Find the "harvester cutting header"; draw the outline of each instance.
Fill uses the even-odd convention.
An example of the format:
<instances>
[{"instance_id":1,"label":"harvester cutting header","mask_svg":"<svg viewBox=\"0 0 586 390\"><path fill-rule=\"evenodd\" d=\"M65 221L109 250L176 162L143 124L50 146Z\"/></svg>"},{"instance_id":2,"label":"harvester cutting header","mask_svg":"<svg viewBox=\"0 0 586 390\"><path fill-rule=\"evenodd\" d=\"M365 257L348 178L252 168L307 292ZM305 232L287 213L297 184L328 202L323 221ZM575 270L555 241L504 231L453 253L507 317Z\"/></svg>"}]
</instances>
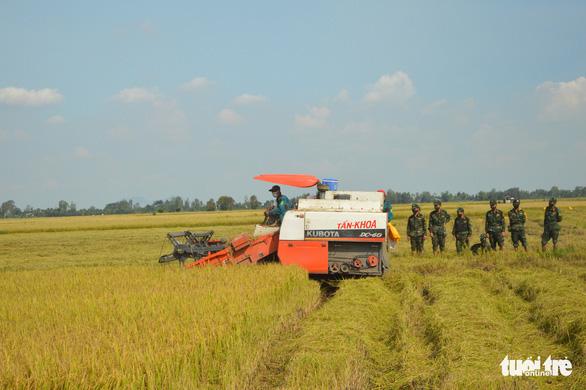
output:
<instances>
[{"instance_id":1,"label":"harvester cutting header","mask_svg":"<svg viewBox=\"0 0 586 390\"><path fill-rule=\"evenodd\" d=\"M189 232L169 233L168 237L175 247L173 253L160 257L160 263L178 259L183 263L188 257L196 260L187 264L186 269L207 265L254 264L265 261L276 260L285 265L294 264L306 269L308 273L317 276L367 275L374 276L382 275L388 266L386 248L388 218L384 202L384 192L338 191L337 180L329 179L320 180L314 176L306 175L273 174L255 176L255 179L281 185L305 188L316 186L317 192L313 198L299 199L297 206L285 211L283 215L269 211L265 213L267 217L264 223L256 226L254 237L242 233L229 243L211 240L212 232ZM281 189L276 185L271 190Z\"/></svg>"}]
</instances>

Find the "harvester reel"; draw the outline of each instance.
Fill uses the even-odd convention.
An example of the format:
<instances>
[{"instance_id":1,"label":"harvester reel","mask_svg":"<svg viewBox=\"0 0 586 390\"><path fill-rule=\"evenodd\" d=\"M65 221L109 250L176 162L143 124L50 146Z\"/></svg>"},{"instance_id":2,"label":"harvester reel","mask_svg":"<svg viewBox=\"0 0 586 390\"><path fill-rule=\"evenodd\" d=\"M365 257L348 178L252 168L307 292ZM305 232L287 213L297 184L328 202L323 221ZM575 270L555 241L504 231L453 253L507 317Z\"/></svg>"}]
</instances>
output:
<instances>
[{"instance_id":1,"label":"harvester reel","mask_svg":"<svg viewBox=\"0 0 586 390\"><path fill-rule=\"evenodd\" d=\"M176 260L183 264L187 259L191 258L197 260L212 253L218 252L226 247L226 242L222 240L211 240L214 231L195 232L187 231L181 232L171 232L167 234L167 237L174 247L172 252L168 254L160 256L159 263L168 263Z\"/></svg>"}]
</instances>

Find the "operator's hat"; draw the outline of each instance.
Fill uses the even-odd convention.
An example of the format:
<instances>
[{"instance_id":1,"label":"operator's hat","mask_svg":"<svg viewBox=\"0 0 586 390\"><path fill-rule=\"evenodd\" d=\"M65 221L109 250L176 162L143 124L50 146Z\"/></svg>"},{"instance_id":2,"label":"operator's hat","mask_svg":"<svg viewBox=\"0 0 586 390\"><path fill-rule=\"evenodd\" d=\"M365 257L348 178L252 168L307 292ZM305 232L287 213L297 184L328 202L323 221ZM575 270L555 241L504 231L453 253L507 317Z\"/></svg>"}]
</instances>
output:
<instances>
[{"instance_id":1,"label":"operator's hat","mask_svg":"<svg viewBox=\"0 0 586 390\"><path fill-rule=\"evenodd\" d=\"M279 192L281 191L280 186L276 185L273 185L269 190L269 192L275 192L279 191Z\"/></svg>"}]
</instances>

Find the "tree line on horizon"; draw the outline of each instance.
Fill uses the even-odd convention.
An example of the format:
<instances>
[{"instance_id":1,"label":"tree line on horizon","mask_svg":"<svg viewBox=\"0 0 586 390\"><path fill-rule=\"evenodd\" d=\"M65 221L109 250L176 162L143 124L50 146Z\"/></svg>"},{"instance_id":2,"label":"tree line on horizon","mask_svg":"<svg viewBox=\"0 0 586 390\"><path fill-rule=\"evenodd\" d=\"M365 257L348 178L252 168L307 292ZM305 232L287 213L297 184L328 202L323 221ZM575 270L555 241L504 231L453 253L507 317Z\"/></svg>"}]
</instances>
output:
<instances>
[{"instance_id":1,"label":"tree line on horizon","mask_svg":"<svg viewBox=\"0 0 586 390\"><path fill-rule=\"evenodd\" d=\"M265 208L273 204L273 200L261 201L255 195L245 196L242 202L237 201L232 197L225 194L215 199L211 198L206 202L196 198L192 199L175 196L165 200L157 200L144 206L130 199L125 199L107 204L102 208L91 207L87 208L77 208L75 202L71 201L60 200L56 208L34 208L28 204L23 210L17 206L14 200L8 200L1 203L0 208L0 218L37 217L77 216L88 215L148 213L162 213L196 211L208 211L251 210ZM414 193L408 192L399 192L388 189L386 195L391 204L426 203L439 199L443 202L462 201L474 201L503 200L507 198L528 199L547 199L551 197L562 198L575 198L586 197L586 186L577 186L572 190L559 189L556 185L547 190L539 189L531 191L523 190L516 187L501 191L494 189L473 194L462 192L453 193L446 191L439 193L432 193L427 191ZM305 194L291 199L292 203L296 203L298 199L307 197L311 194Z\"/></svg>"}]
</instances>

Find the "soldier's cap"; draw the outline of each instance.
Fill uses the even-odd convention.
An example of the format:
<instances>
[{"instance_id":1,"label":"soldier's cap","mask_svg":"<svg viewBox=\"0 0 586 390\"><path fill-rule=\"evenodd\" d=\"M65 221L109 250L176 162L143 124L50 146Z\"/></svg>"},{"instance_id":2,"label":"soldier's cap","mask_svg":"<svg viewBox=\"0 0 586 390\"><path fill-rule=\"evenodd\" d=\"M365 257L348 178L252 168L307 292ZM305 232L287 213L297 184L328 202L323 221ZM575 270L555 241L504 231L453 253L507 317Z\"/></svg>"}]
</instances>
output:
<instances>
[{"instance_id":1,"label":"soldier's cap","mask_svg":"<svg viewBox=\"0 0 586 390\"><path fill-rule=\"evenodd\" d=\"M492 205L496 205L497 204L496 200L492 199L492 201L491 199L489 203L492 207Z\"/></svg>"},{"instance_id":2,"label":"soldier's cap","mask_svg":"<svg viewBox=\"0 0 586 390\"><path fill-rule=\"evenodd\" d=\"M520 204L520 199L513 199L512 203L515 204Z\"/></svg>"},{"instance_id":3,"label":"soldier's cap","mask_svg":"<svg viewBox=\"0 0 586 390\"><path fill-rule=\"evenodd\" d=\"M457 212L464 212L464 209L462 207L458 207L457 210Z\"/></svg>"},{"instance_id":4,"label":"soldier's cap","mask_svg":"<svg viewBox=\"0 0 586 390\"><path fill-rule=\"evenodd\" d=\"M557 203L557 199L553 197L551 198L550 198L549 202L552 203Z\"/></svg>"},{"instance_id":5,"label":"soldier's cap","mask_svg":"<svg viewBox=\"0 0 586 390\"><path fill-rule=\"evenodd\" d=\"M269 192L279 192L281 191L280 186L276 185L273 185L269 190Z\"/></svg>"},{"instance_id":6,"label":"soldier's cap","mask_svg":"<svg viewBox=\"0 0 586 390\"><path fill-rule=\"evenodd\" d=\"M441 200L437 199L435 199L433 203L435 205L440 205L442 204Z\"/></svg>"},{"instance_id":7,"label":"soldier's cap","mask_svg":"<svg viewBox=\"0 0 586 390\"><path fill-rule=\"evenodd\" d=\"M415 203L413 203L412 206L412 210L419 209L420 209L419 205Z\"/></svg>"}]
</instances>

